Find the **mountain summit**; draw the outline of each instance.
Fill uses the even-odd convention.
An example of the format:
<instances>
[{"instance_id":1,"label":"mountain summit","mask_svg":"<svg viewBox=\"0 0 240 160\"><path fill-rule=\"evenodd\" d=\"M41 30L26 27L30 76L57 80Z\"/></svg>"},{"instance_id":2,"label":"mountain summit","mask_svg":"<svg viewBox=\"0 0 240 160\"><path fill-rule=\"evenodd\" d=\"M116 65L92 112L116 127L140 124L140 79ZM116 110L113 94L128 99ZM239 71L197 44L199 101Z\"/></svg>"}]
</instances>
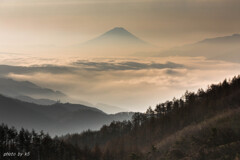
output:
<instances>
[{"instance_id":1,"label":"mountain summit","mask_svg":"<svg viewBox=\"0 0 240 160\"><path fill-rule=\"evenodd\" d=\"M125 29L121 27L116 27L106 32L98 37L87 42L84 44L91 45L129 45L127 46L136 45L140 45L147 44L147 43L137 37Z\"/></svg>"},{"instance_id":2,"label":"mountain summit","mask_svg":"<svg viewBox=\"0 0 240 160\"><path fill-rule=\"evenodd\" d=\"M86 56L131 56L136 54L140 52L148 52L154 50L156 50L156 47L142 40L124 28L122 27L116 27L104 33L99 36L80 45L76 46L78 50L77 54L80 54Z\"/></svg>"},{"instance_id":3,"label":"mountain summit","mask_svg":"<svg viewBox=\"0 0 240 160\"><path fill-rule=\"evenodd\" d=\"M136 38L135 36L122 27L116 27L112 29L103 34L102 36L124 36Z\"/></svg>"}]
</instances>

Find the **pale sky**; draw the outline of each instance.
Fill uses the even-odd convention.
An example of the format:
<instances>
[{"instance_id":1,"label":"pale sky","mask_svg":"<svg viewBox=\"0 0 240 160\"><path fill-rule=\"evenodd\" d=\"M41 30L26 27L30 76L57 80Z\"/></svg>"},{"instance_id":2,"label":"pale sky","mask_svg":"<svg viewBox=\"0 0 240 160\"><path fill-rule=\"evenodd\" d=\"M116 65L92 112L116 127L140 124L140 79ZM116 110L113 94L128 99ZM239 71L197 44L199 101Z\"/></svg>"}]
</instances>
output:
<instances>
[{"instance_id":1,"label":"pale sky","mask_svg":"<svg viewBox=\"0 0 240 160\"><path fill-rule=\"evenodd\" d=\"M208 84L219 82L225 78L229 78L239 73L239 64L221 61L207 60L202 57L194 58L184 57L152 58L116 57L112 59L108 57L102 57L102 59L85 59L79 55L72 56L69 47L88 41L115 27L123 27L143 40L158 46L159 51L172 47L193 43L211 37L230 35L240 32L240 0L235 0L0 0L0 65L29 66L31 71L32 65L43 67L41 72L32 72L27 71L23 73L4 71L3 76L19 80L28 80L40 86L62 91L73 98L90 102L94 104L103 103L117 106L134 111L144 111L150 105L154 107L157 103L171 100L174 96L179 97L187 90L195 91L199 88L206 88ZM47 65L69 67L70 73L54 73L47 70ZM19 54L5 54L7 53L21 53ZM66 56L61 58L60 54Z\"/></svg>"},{"instance_id":2,"label":"pale sky","mask_svg":"<svg viewBox=\"0 0 240 160\"><path fill-rule=\"evenodd\" d=\"M240 0L120 0L40 0L0 0L0 50L5 52L38 53L47 52L56 49L62 50L62 47L81 43L93 38L115 27L120 26L125 28L139 37L162 48L177 46L194 42L210 37L226 35L236 33L240 33L240 23L239 19L240 11Z\"/></svg>"}]
</instances>

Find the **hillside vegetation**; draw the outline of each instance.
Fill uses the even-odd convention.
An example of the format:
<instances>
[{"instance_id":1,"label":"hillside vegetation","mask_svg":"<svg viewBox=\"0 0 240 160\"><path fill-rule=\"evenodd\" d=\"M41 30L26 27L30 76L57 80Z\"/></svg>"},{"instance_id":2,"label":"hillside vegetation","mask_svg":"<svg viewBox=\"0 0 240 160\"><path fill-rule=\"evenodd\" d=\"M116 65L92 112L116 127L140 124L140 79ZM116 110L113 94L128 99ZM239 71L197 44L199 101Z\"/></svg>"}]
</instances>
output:
<instances>
[{"instance_id":1,"label":"hillside vegetation","mask_svg":"<svg viewBox=\"0 0 240 160\"><path fill-rule=\"evenodd\" d=\"M68 133L72 133L81 132L88 129L98 129L105 124L110 124L114 120L122 121L131 119L133 113L129 112L123 112L116 114L107 114L100 110L99 109L79 104L63 103L57 103L50 105L39 105L32 103L25 102L4 96L0 94L0 122L19 129L22 127L29 130L34 129L38 132L43 130L51 135L62 135Z\"/></svg>"},{"instance_id":2,"label":"hillside vegetation","mask_svg":"<svg viewBox=\"0 0 240 160\"><path fill-rule=\"evenodd\" d=\"M221 83L209 86L207 90L199 89L197 93L186 92L182 98L169 101L157 105L154 109L150 108L144 113L135 113L131 121L117 122L113 122L109 125L105 125L98 131L86 131L80 134L71 134L61 137L57 137L53 139L43 133L39 134L26 132L26 136L21 136L23 131L18 132L8 128L4 125L1 126L1 137L0 142L2 151L10 150L31 151L33 157L45 160L67 160L71 159L76 160L170 160L180 159L185 160L189 159L196 160L215 160L238 160L240 157L240 96L240 75L229 81L225 80ZM52 152L45 151L46 147ZM11 135L11 130L15 132ZM36 136L38 140L36 143Z\"/></svg>"},{"instance_id":3,"label":"hillside vegetation","mask_svg":"<svg viewBox=\"0 0 240 160\"><path fill-rule=\"evenodd\" d=\"M106 154L111 153L111 159L121 160L132 159L159 159L160 157L168 159L177 159L187 157L194 159L201 158L197 153L200 151L210 159L214 159L214 157L210 157L215 153L214 147L216 149L222 145L234 143L235 145L228 147L234 153L229 154L229 156L237 156L237 152L236 148L240 139L239 134L240 126L237 120L232 117L239 117L239 112L236 112L236 116L227 116L227 113L231 113L240 107L240 77L238 76L229 81L225 80L222 83L210 85L207 90L199 89L197 93L186 92L182 98L169 101L157 105L155 109L150 108L144 113L135 113L133 116L132 121L118 122L114 122L108 126L103 126L100 131L92 132L90 131L79 134L69 135L65 137L65 141L78 146L81 147L87 146L91 148L97 145L101 148L102 152ZM226 113L226 120L219 118L216 122L216 126L212 121L218 117L223 117ZM213 148L204 150L206 144ZM194 131L192 126L202 128ZM185 150L176 149L175 142L179 148L185 148ZM219 138L224 140L218 142L220 143L214 143ZM226 155L224 154L219 156L223 159ZM196 142L194 151L194 146L189 146ZM188 148L187 148L183 145L188 145ZM207 125L200 125L203 123Z\"/></svg>"}]
</instances>

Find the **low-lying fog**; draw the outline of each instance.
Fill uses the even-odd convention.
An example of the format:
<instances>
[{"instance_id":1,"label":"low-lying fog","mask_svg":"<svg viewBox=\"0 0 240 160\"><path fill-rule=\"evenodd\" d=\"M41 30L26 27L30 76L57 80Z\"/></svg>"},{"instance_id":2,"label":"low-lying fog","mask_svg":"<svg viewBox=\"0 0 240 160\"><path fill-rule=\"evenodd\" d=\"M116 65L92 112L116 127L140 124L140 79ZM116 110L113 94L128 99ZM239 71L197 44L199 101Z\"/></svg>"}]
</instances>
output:
<instances>
[{"instance_id":1,"label":"low-lying fog","mask_svg":"<svg viewBox=\"0 0 240 160\"><path fill-rule=\"evenodd\" d=\"M0 58L0 76L11 78L17 80L27 80L43 87L59 90L66 94L76 101L86 101L94 104L101 103L116 106L133 111L145 111L148 106L154 106L158 103L171 99L175 96L180 98L186 90L195 91L199 88L206 89L208 84L217 83L221 81L225 78L230 78L235 75L238 75L240 70L240 64L214 60L208 60L202 57L168 57L164 58L158 57L148 58L144 57L110 57L84 58L68 56L50 57L48 56L40 57L23 54L2 54Z\"/></svg>"}]
</instances>

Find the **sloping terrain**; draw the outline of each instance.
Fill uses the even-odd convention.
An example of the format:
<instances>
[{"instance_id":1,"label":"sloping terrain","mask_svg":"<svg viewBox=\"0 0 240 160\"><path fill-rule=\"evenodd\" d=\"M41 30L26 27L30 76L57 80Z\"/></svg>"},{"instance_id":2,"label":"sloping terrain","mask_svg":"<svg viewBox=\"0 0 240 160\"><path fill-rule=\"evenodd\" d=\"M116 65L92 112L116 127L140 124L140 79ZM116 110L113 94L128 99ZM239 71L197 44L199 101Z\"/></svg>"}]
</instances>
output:
<instances>
[{"instance_id":1,"label":"sloping terrain","mask_svg":"<svg viewBox=\"0 0 240 160\"><path fill-rule=\"evenodd\" d=\"M57 134L80 132L84 130L91 129L95 130L100 128L103 124L108 124L112 121L117 120L126 120L130 119L132 114L126 113L122 113L121 117L119 114L109 115L96 108L86 106L78 104L74 104L66 103L64 104L60 103L56 103L52 105L45 106L21 101L3 96L0 95L0 122L14 126L17 128L23 127L27 129L34 129L38 131L43 130L52 134L52 135Z\"/></svg>"},{"instance_id":2,"label":"sloping terrain","mask_svg":"<svg viewBox=\"0 0 240 160\"><path fill-rule=\"evenodd\" d=\"M196 124L190 125L160 141L154 144L154 148L155 147L147 157L151 159L173 159L171 160L188 159L200 160L203 159L235 159L240 158L240 109L234 109L224 113L215 116L200 123Z\"/></svg>"},{"instance_id":3,"label":"sloping terrain","mask_svg":"<svg viewBox=\"0 0 240 160\"><path fill-rule=\"evenodd\" d=\"M228 36L211 38L203 40L194 44L191 44L180 47L172 48L172 49L161 52L158 54L155 55L157 56L178 56L199 57L205 57L209 59L216 60L220 60L234 62L239 63L240 61L240 34L234 34L230 36Z\"/></svg>"},{"instance_id":4,"label":"sloping terrain","mask_svg":"<svg viewBox=\"0 0 240 160\"><path fill-rule=\"evenodd\" d=\"M144 113L135 113L131 122L113 122L108 126L104 126L98 131L93 132L89 131L81 134L75 134L62 137L66 142L81 147L88 146L91 148L97 145L101 148L102 154L113 160L166 160L189 159L193 160L210 159L232 159L239 158L240 150L238 150L240 138L240 127L239 123L240 107L240 75L228 81L224 80L222 83L210 85L206 91L199 89L197 93L186 92L182 98L158 104L154 110L150 108Z\"/></svg>"},{"instance_id":5,"label":"sloping terrain","mask_svg":"<svg viewBox=\"0 0 240 160\"><path fill-rule=\"evenodd\" d=\"M12 79L6 78L0 78L0 94L2 94L11 97L17 97L21 100L22 96L26 96L36 98L46 98L55 100L59 100L63 98L66 98L66 95L63 93L59 91L55 91L51 89L47 88L43 88L31 82L27 81L17 81Z\"/></svg>"},{"instance_id":6,"label":"sloping terrain","mask_svg":"<svg viewBox=\"0 0 240 160\"><path fill-rule=\"evenodd\" d=\"M123 28L121 27L116 27L112 29L101 35L100 36L85 43L87 45L120 45L118 46L125 45L142 45L147 43L145 42Z\"/></svg>"},{"instance_id":7,"label":"sloping terrain","mask_svg":"<svg viewBox=\"0 0 240 160\"><path fill-rule=\"evenodd\" d=\"M138 52L149 51L158 49L153 45L148 43L142 40L122 27L116 27L104 33L99 36L79 45L74 46L71 48L79 48L82 53L80 54L85 54L89 56L126 56L131 55Z\"/></svg>"},{"instance_id":8,"label":"sloping terrain","mask_svg":"<svg viewBox=\"0 0 240 160\"><path fill-rule=\"evenodd\" d=\"M135 113L131 121L113 122L109 125L103 125L100 130L96 131L88 130L79 134L70 134L52 139L43 133L29 132L23 129L18 132L14 129L10 129L4 125L0 125L0 133L8 136L0 136L0 147L4 150L9 150L20 151L28 149L32 151L34 157L38 157L41 152L43 157L58 156L44 159L64 159L108 160L207 160L238 160L240 157L240 98L240 75L228 81L224 80L222 83L210 85L206 91L199 89L197 93L186 92L182 98L169 101L157 105L155 109L150 108L144 113ZM95 117L98 119L104 119L105 114L100 111L82 108L82 110L76 110L77 106L70 104L70 111L74 111L68 115L62 115L65 112L69 111L69 108L65 108L65 104L57 104L51 107L58 107L59 111L53 113L62 116L62 120L66 122L68 118L78 121L79 118L91 116L91 121ZM17 112L22 113L22 108L26 113L34 115L33 119L41 118L45 111L41 110L41 113L37 112L40 106L34 106L30 104L1 96L1 100L6 107L8 103L15 106L9 109L16 109ZM45 149L47 148L54 152L49 152ZM31 143L31 137L35 140ZM4 117L1 111L1 117ZM49 123L52 121L47 119Z\"/></svg>"}]
</instances>

